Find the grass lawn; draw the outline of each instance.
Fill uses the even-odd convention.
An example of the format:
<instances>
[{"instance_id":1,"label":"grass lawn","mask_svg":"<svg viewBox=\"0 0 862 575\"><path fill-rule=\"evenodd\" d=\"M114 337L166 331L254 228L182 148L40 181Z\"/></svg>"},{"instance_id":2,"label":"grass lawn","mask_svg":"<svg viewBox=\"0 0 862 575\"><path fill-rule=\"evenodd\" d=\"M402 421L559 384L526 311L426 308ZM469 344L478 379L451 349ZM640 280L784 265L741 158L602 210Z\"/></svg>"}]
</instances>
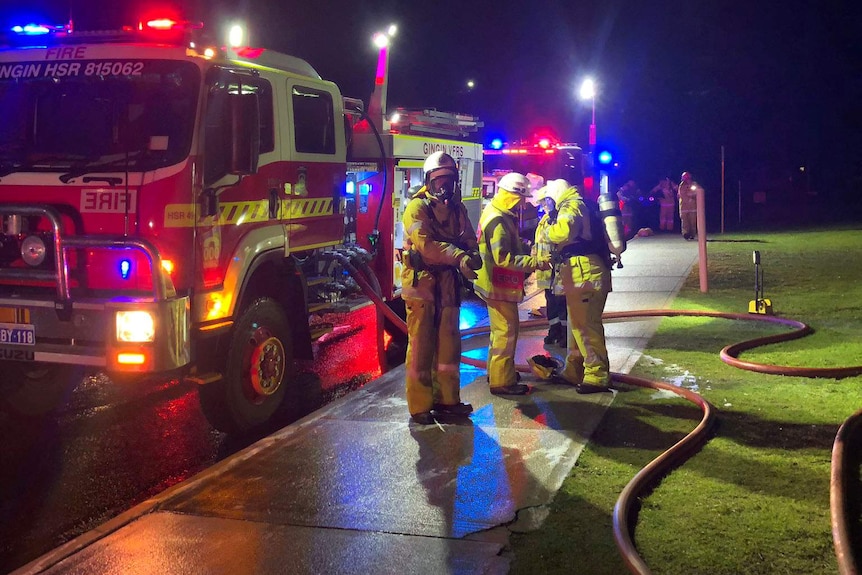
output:
<instances>
[{"instance_id":1,"label":"grass lawn","mask_svg":"<svg viewBox=\"0 0 862 575\"><path fill-rule=\"evenodd\" d=\"M633 538L642 557L655 574L833 574L837 572L830 526L829 495L831 447L839 425L862 406L862 376L835 380L767 375L736 369L721 362L718 353L724 345L787 330L781 326L711 318L665 318L632 374L685 386L703 395L717 410L717 424L708 443L681 467L669 474L642 502ZM673 308L745 313L754 294L753 250L760 250L766 297L772 300L775 315L809 323L816 333L800 339L755 349L741 355L745 361L792 366L827 367L862 365L862 229L843 229L720 235L708 243L709 294L700 293L696 268L674 302ZM604 419L555 499L549 517L539 531L513 536L513 573L627 573L612 536L612 509L621 490L642 467L689 432L700 420L700 409L666 392L623 386Z\"/></svg>"}]
</instances>

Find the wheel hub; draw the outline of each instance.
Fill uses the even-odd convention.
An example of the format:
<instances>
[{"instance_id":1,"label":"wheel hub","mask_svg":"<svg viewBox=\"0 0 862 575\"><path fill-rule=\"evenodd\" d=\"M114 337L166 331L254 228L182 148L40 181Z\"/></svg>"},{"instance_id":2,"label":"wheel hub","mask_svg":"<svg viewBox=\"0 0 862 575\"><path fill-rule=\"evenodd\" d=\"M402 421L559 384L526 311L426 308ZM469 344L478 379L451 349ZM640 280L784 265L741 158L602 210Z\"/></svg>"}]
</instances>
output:
<instances>
[{"instance_id":1,"label":"wheel hub","mask_svg":"<svg viewBox=\"0 0 862 575\"><path fill-rule=\"evenodd\" d=\"M272 335L266 330L259 330L252 339L253 347L250 364L250 376L252 387L257 394L264 396L272 395L278 390L283 380L285 365L285 354L283 346L280 340Z\"/></svg>"}]
</instances>

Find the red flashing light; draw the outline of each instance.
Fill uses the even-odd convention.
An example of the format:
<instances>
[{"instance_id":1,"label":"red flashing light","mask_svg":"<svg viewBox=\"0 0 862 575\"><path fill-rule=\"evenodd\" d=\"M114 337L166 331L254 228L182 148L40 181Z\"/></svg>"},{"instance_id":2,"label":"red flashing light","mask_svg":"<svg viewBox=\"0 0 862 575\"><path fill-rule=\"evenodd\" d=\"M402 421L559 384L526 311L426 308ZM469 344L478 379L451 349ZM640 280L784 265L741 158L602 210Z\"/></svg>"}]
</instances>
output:
<instances>
[{"instance_id":1,"label":"red flashing light","mask_svg":"<svg viewBox=\"0 0 862 575\"><path fill-rule=\"evenodd\" d=\"M550 140L546 138L543 138L538 141L538 145L540 148L547 149L551 146L551 144Z\"/></svg>"},{"instance_id":2,"label":"red flashing light","mask_svg":"<svg viewBox=\"0 0 862 575\"><path fill-rule=\"evenodd\" d=\"M141 30L145 27L150 29L163 30L170 30L176 27L180 24L174 20L166 18L162 18L160 19L154 19L150 20L145 23L141 23Z\"/></svg>"},{"instance_id":3,"label":"red flashing light","mask_svg":"<svg viewBox=\"0 0 862 575\"><path fill-rule=\"evenodd\" d=\"M199 29L203 27L202 22L193 22L186 20L176 20L172 18L162 17L158 18L152 18L139 21L138 28L139 31L182 31L186 30Z\"/></svg>"}]
</instances>

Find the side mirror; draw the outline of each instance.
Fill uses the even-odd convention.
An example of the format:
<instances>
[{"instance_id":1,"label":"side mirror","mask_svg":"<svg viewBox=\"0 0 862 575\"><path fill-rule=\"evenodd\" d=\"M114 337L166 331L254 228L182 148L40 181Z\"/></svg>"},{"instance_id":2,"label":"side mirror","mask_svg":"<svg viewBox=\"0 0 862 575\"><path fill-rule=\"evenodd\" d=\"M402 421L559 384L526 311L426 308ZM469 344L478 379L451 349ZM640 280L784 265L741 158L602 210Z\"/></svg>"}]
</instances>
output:
<instances>
[{"instance_id":1,"label":"side mirror","mask_svg":"<svg viewBox=\"0 0 862 575\"><path fill-rule=\"evenodd\" d=\"M200 208L203 216L207 217L212 216L217 216L219 212L218 203L218 195L216 190L212 188L207 188L202 191L200 198L201 206Z\"/></svg>"},{"instance_id":2,"label":"side mirror","mask_svg":"<svg viewBox=\"0 0 862 575\"><path fill-rule=\"evenodd\" d=\"M257 172L260 149L260 116L258 96L252 93L246 94L232 94L228 95L231 132L229 173L233 175L249 175Z\"/></svg>"}]
</instances>

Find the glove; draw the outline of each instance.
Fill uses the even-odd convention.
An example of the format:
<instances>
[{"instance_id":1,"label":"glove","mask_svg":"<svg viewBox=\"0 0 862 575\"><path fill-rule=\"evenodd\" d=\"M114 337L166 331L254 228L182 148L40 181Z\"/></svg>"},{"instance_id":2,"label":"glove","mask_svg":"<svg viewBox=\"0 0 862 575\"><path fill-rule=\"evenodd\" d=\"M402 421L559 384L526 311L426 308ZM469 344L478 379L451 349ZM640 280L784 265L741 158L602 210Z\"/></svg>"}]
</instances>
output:
<instances>
[{"instance_id":1,"label":"glove","mask_svg":"<svg viewBox=\"0 0 862 575\"><path fill-rule=\"evenodd\" d=\"M471 281L477 279L478 275L476 273L468 264L468 258L462 258L459 267L460 273L467 279Z\"/></svg>"},{"instance_id":2,"label":"glove","mask_svg":"<svg viewBox=\"0 0 862 575\"><path fill-rule=\"evenodd\" d=\"M467 251L466 265L472 270L479 270L482 266L482 260L480 255L478 251Z\"/></svg>"},{"instance_id":3,"label":"glove","mask_svg":"<svg viewBox=\"0 0 862 575\"><path fill-rule=\"evenodd\" d=\"M558 216L559 211L555 209L555 210L548 212L548 223L552 225L555 224Z\"/></svg>"}]
</instances>

